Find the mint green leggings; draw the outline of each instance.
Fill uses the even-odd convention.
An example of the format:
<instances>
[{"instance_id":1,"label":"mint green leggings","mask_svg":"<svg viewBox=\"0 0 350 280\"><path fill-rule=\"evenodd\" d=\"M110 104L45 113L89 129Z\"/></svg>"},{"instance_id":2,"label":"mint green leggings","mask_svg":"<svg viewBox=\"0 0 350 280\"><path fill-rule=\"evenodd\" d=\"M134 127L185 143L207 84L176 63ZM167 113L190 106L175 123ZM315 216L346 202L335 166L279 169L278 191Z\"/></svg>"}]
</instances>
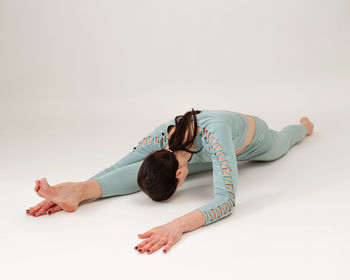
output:
<instances>
[{"instance_id":1,"label":"mint green leggings","mask_svg":"<svg viewBox=\"0 0 350 280\"><path fill-rule=\"evenodd\" d=\"M254 118L256 126L255 134L252 141L237 157L238 160L270 161L278 159L285 155L296 143L303 139L307 132L307 128L302 124L294 124L286 126L279 131L269 128L265 121L258 117L253 115L249 115Z\"/></svg>"},{"instance_id":2,"label":"mint green leggings","mask_svg":"<svg viewBox=\"0 0 350 280\"><path fill-rule=\"evenodd\" d=\"M237 161L244 161L248 160L261 161L270 161L275 160L283 156L298 142L303 139L307 132L307 128L301 124L295 124L289 125L278 131L268 127L265 121L258 117L250 114L255 120L256 126L256 130L252 141L242 152L237 155ZM101 171L94 176L87 180L96 179L101 186L102 192L101 198L119 195L125 195L140 191L137 182L138 171L143 161L139 161L122 167L115 167L115 164ZM188 175L206 171L212 170L212 162L188 162Z\"/></svg>"}]
</instances>

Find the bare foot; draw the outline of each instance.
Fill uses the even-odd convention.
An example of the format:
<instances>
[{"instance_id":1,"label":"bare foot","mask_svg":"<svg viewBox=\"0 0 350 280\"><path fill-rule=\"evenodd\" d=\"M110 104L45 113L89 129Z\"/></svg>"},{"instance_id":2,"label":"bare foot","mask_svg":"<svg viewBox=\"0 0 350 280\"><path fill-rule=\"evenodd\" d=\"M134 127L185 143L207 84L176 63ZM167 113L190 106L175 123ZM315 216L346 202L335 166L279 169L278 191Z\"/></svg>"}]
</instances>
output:
<instances>
[{"instance_id":1,"label":"bare foot","mask_svg":"<svg viewBox=\"0 0 350 280\"><path fill-rule=\"evenodd\" d=\"M58 211L62 210L62 208L55 203L47 199L44 200L33 207L30 207L30 208L26 210L26 212L28 215L32 215L34 217L38 217L38 216L47 214L49 215ZM35 189L37 192L40 186L40 180L35 180L36 184Z\"/></svg>"},{"instance_id":2,"label":"bare foot","mask_svg":"<svg viewBox=\"0 0 350 280\"><path fill-rule=\"evenodd\" d=\"M311 135L313 131L314 125L307 117L303 117L300 119L300 123L306 126L307 128L307 134L305 135Z\"/></svg>"},{"instance_id":3,"label":"bare foot","mask_svg":"<svg viewBox=\"0 0 350 280\"><path fill-rule=\"evenodd\" d=\"M52 203L56 204L65 211L72 212L76 211L81 200L80 185L79 183L63 183L58 185L52 186L48 184L46 178L42 178L36 185L35 190L40 197L42 197L51 202L51 206L55 206Z\"/></svg>"}]
</instances>

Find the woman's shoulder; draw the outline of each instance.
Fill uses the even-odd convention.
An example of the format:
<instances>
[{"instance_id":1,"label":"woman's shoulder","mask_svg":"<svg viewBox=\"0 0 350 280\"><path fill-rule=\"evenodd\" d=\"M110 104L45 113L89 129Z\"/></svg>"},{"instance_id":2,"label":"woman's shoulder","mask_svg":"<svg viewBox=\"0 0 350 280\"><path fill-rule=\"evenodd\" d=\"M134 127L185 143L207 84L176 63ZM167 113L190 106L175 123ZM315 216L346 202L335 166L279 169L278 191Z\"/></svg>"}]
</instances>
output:
<instances>
[{"instance_id":1,"label":"woman's shoulder","mask_svg":"<svg viewBox=\"0 0 350 280\"><path fill-rule=\"evenodd\" d=\"M203 117L216 117L225 116L229 116L231 117L241 113L235 111L220 109L222 110L216 109L203 109L205 110L201 110L200 109L201 113L197 114Z\"/></svg>"},{"instance_id":2,"label":"woman's shoulder","mask_svg":"<svg viewBox=\"0 0 350 280\"><path fill-rule=\"evenodd\" d=\"M206 129L215 127L216 128L223 126L231 126L234 122L234 121L242 118L241 114L237 112L228 110L208 109L199 109L200 113L196 114L197 125L201 128L205 128ZM171 134L175 127L175 118L171 118L171 119L159 125L154 131L157 134Z\"/></svg>"},{"instance_id":3,"label":"woman's shoulder","mask_svg":"<svg viewBox=\"0 0 350 280\"><path fill-rule=\"evenodd\" d=\"M201 110L201 113L197 115L198 125L202 125L208 127L229 126L233 125L235 121L241 119L242 115L238 112L228 110L224 110L204 109L206 110Z\"/></svg>"}]
</instances>

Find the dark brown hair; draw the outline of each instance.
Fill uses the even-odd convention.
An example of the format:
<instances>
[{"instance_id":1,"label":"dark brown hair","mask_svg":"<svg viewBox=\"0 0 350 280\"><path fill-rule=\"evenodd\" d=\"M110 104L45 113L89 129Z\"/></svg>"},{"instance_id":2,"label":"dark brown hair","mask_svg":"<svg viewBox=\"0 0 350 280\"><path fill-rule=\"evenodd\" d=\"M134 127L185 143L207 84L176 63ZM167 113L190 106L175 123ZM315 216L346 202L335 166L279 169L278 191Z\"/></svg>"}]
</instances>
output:
<instances>
[{"instance_id":1,"label":"dark brown hair","mask_svg":"<svg viewBox=\"0 0 350 280\"><path fill-rule=\"evenodd\" d=\"M153 201L161 201L170 198L176 190L178 180L176 177L176 172L179 166L179 163L174 154L168 150L162 149L148 155L144 160L138 172L137 182L142 191L144 191ZM168 141L169 148L173 151L180 150L186 151L192 154L200 152L203 147L197 151L192 151L187 148L192 146L195 140L197 132L197 120L195 115L200 113L200 110L194 110L192 107L192 110L187 112L183 115L179 115L175 117L175 130ZM190 124L193 118L194 124L194 128L192 132L190 130ZM184 143L183 141L186 135L186 131L188 132L186 141ZM168 134L172 126L168 126L167 130Z\"/></svg>"}]
</instances>

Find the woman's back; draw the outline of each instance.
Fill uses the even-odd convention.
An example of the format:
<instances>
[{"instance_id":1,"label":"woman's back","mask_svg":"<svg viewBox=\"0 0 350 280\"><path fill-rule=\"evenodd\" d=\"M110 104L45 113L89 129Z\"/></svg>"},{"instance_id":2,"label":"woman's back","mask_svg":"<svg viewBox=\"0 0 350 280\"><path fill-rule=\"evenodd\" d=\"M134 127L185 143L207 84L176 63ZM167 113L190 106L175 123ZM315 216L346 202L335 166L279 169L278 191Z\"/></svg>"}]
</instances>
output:
<instances>
[{"instance_id":1,"label":"woman's back","mask_svg":"<svg viewBox=\"0 0 350 280\"><path fill-rule=\"evenodd\" d=\"M227 110L200 110L201 112L196 115L198 130L199 132L196 137L195 144L195 151L199 150L203 146L203 142L205 139L206 131L214 133L221 132L224 127L228 128L231 133L232 141L236 150L238 150L244 145L249 127L249 123L242 113L235 112ZM153 138L159 136L161 137L160 148L162 149L168 145L169 131L171 126L175 125L175 120L171 119L157 127L150 135ZM207 162L211 161L211 155L204 148L201 152L193 155L191 162L203 161Z\"/></svg>"}]
</instances>

